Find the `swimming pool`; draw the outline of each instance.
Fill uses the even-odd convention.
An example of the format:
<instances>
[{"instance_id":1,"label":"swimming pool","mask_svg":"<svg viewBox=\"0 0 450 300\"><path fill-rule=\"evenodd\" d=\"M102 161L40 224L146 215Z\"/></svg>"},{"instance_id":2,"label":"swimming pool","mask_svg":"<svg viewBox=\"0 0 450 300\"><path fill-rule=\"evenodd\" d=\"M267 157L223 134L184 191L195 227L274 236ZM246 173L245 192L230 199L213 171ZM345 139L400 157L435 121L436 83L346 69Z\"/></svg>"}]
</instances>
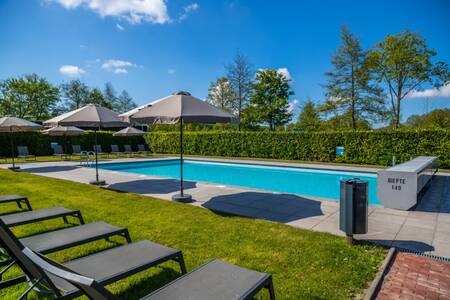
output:
<instances>
[{"instance_id":1,"label":"swimming pool","mask_svg":"<svg viewBox=\"0 0 450 300\"><path fill-rule=\"evenodd\" d=\"M231 163L190 160L184 160L183 176L185 180L197 181L228 185L261 189L278 192L290 193L339 200L340 179L358 178L369 182L369 203L375 205L381 205L376 197L377 177L376 173L353 172L336 170L312 169L292 167L260 165L253 164ZM126 163L111 163L99 165L99 168L109 170L179 179L179 166L180 162L178 159L164 160Z\"/></svg>"}]
</instances>

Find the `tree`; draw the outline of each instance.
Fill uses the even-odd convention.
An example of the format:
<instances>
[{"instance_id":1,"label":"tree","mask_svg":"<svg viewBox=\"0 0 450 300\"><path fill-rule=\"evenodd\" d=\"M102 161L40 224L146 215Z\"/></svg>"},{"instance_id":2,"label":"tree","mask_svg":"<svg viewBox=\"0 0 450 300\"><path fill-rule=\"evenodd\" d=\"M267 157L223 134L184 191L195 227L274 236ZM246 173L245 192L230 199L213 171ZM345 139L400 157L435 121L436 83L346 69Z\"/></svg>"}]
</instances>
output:
<instances>
[{"instance_id":1,"label":"tree","mask_svg":"<svg viewBox=\"0 0 450 300\"><path fill-rule=\"evenodd\" d=\"M62 84L60 88L61 94L63 98L63 108L65 111L69 111L80 108L85 105L88 101L90 91L88 86L79 80L73 80L66 84Z\"/></svg>"},{"instance_id":2,"label":"tree","mask_svg":"<svg viewBox=\"0 0 450 300\"><path fill-rule=\"evenodd\" d=\"M351 114L347 113L346 114L336 115L333 116L325 121L323 126L327 130L354 130L353 125L353 120ZM364 119L356 119L356 128L360 129L361 130L368 130L372 129L371 123Z\"/></svg>"},{"instance_id":3,"label":"tree","mask_svg":"<svg viewBox=\"0 0 450 300\"><path fill-rule=\"evenodd\" d=\"M435 56L436 52L429 49L425 41L419 34L410 32L406 30L400 34L387 36L384 40L376 44L369 54L369 64L373 71L376 72L378 80L386 84L391 104L390 114L394 128L400 128L401 106L402 100L411 92L415 90L420 90L426 84L431 84L437 87L449 80L450 76L447 64L440 62L432 63L431 58Z\"/></svg>"},{"instance_id":4,"label":"tree","mask_svg":"<svg viewBox=\"0 0 450 300\"><path fill-rule=\"evenodd\" d=\"M88 99L86 104L93 104L109 108L110 109L112 109L111 104L105 101L103 93L97 88L93 88L89 93Z\"/></svg>"},{"instance_id":5,"label":"tree","mask_svg":"<svg viewBox=\"0 0 450 300\"><path fill-rule=\"evenodd\" d=\"M123 90L119 96L117 97L115 105L112 109L118 113L123 113L137 107L137 105L133 100L126 90Z\"/></svg>"},{"instance_id":6,"label":"tree","mask_svg":"<svg viewBox=\"0 0 450 300\"><path fill-rule=\"evenodd\" d=\"M290 87L288 79L281 73L274 69L268 69L266 70L259 70L256 74L256 81L252 84L252 88L250 98L250 104L255 121L268 124L270 130L274 130L275 127L284 125L290 121L292 117L289 107L289 97L294 94Z\"/></svg>"},{"instance_id":7,"label":"tree","mask_svg":"<svg viewBox=\"0 0 450 300\"><path fill-rule=\"evenodd\" d=\"M234 112L237 113L239 120L241 119L242 110L247 106L249 94L251 90L252 78L254 73L252 66L247 57L243 55L239 52L237 52L233 60L230 64L226 66L227 74L226 76L231 85L234 95L234 99L232 107ZM238 128L240 131L240 123Z\"/></svg>"},{"instance_id":8,"label":"tree","mask_svg":"<svg viewBox=\"0 0 450 300\"><path fill-rule=\"evenodd\" d=\"M225 77L220 77L215 81L211 83L208 92L207 101L212 104L220 108L225 111L232 112L233 110L233 101L234 97L233 90L228 79Z\"/></svg>"},{"instance_id":9,"label":"tree","mask_svg":"<svg viewBox=\"0 0 450 300\"><path fill-rule=\"evenodd\" d=\"M115 110L115 109L117 105L117 99L116 92L111 83L109 82L107 82L103 91L103 96L104 102L109 104L108 106Z\"/></svg>"},{"instance_id":10,"label":"tree","mask_svg":"<svg viewBox=\"0 0 450 300\"><path fill-rule=\"evenodd\" d=\"M410 127L421 128L435 128L450 129L450 109L436 109L427 114L421 115L413 115L408 118L406 122L406 126Z\"/></svg>"},{"instance_id":11,"label":"tree","mask_svg":"<svg viewBox=\"0 0 450 300\"><path fill-rule=\"evenodd\" d=\"M319 111L315 104L310 100L308 100L303 104L302 109L299 115L298 121L295 127L300 128L306 131L311 131L318 130L322 129L322 121L319 114Z\"/></svg>"},{"instance_id":12,"label":"tree","mask_svg":"<svg viewBox=\"0 0 450 300\"><path fill-rule=\"evenodd\" d=\"M346 27L342 27L341 34L342 45L337 51L332 58L334 70L324 73L329 78L326 87L326 92L327 100L321 109L325 112L331 112L344 114L348 114L351 119L351 127L357 130L357 120L362 119L381 120L385 115L385 107L383 91L380 87L375 84L370 70L367 64L367 52L362 49L359 41Z\"/></svg>"},{"instance_id":13,"label":"tree","mask_svg":"<svg viewBox=\"0 0 450 300\"><path fill-rule=\"evenodd\" d=\"M0 85L0 114L5 115L10 115L22 118L27 118L37 120L42 120L51 116L58 100L58 96L59 92L58 88L49 83L46 79L35 74L31 74L16 78L10 78L4 81Z\"/></svg>"}]
</instances>

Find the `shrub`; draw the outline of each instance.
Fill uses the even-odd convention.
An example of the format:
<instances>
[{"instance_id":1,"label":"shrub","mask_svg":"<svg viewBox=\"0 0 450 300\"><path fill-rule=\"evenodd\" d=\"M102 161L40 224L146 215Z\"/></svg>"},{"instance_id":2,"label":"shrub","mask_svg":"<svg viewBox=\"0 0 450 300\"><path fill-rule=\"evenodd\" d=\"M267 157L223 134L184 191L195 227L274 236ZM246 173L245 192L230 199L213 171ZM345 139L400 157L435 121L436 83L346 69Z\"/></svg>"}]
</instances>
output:
<instances>
[{"instance_id":1,"label":"shrub","mask_svg":"<svg viewBox=\"0 0 450 300\"><path fill-rule=\"evenodd\" d=\"M376 131L297 132L246 132L228 131L186 132L184 136L184 154L211 156L264 158L290 160L351 163L387 166L391 164L394 155L397 162L403 162L420 155L439 156L441 168L450 168L450 130L400 130L392 131L378 130ZM179 153L179 132L154 132L146 135L146 140L155 153ZM345 154L341 156L334 155L336 146L345 146Z\"/></svg>"},{"instance_id":2,"label":"shrub","mask_svg":"<svg viewBox=\"0 0 450 300\"><path fill-rule=\"evenodd\" d=\"M80 145L82 150L88 151L93 149L94 139L94 132L88 131L87 133L79 136L69 137L58 137L43 135L39 132L18 132L14 133L14 137L15 151L17 151L17 146L28 146L30 153L38 156L49 155L53 154L53 150L49 144L53 142L63 145L65 150L71 154L73 148L69 145ZM123 144L130 144L135 149L137 148L137 144L145 142L143 137L116 137L112 136L112 132L102 131L97 132L98 144L102 146L102 151L110 152L110 144L116 144L123 148ZM10 155L10 133L0 133L0 156L9 157Z\"/></svg>"}]
</instances>

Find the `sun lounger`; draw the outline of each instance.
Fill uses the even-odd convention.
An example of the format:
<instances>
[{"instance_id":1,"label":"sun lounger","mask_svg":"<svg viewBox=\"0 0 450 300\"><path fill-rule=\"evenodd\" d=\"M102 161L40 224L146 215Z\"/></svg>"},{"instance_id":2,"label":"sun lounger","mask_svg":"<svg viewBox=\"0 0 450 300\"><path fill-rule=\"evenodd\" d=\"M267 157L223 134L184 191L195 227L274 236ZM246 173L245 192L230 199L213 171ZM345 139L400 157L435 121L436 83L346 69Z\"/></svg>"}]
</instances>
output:
<instances>
[{"instance_id":1,"label":"sun lounger","mask_svg":"<svg viewBox=\"0 0 450 300\"><path fill-rule=\"evenodd\" d=\"M118 145L114 144L112 144L111 147L111 154L117 155L118 156L122 154L125 154L125 152L121 152L119 149Z\"/></svg>"},{"instance_id":2,"label":"sun lounger","mask_svg":"<svg viewBox=\"0 0 450 300\"><path fill-rule=\"evenodd\" d=\"M96 222L53 231L35 235L19 239L21 244L43 254L55 252L98 240L104 239L108 239L114 236L120 236L125 238L128 243L132 243L127 229L114 226L101 221L100 222ZM0 262L2 266L14 263L14 259L5 259ZM0 220L0 227L3 227L4 232L8 231L6 224ZM0 278L8 269L8 265L0 271Z\"/></svg>"},{"instance_id":3,"label":"sun lounger","mask_svg":"<svg viewBox=\"0 0 450 300\"><path fill-rule=\"evenodd\" d=\"M22 158L26 160L27 159L32 158L36 159L36 156L34 155L29 154L28 147L26 146L19 146L17 147L18 151L18 158Z\"/></svg>"},{"instance_id":4,"label":"sun lounger","mask_svg":"<svg viewBox=\"0 0 450 300\"><path fill-rule=\"evenodd\" d=\"M58 145L53 148L54 152L53 156L57 156L61 158L62 160L62 158L67 156L67 154L65 154L61 145Z\"/></svg>"},{"instance_id":5,"label":"sun lounger","mask_svg":"<svg viewBox=\"0 0 450 300\"><path fill-rule=\"evenodd\" d=\"M144 154L145 155L150 153L150 151L145 150L145 146L142 144L138 144L138 149L137 153L142 154Z\"/></svg>"},{"instance_id":6,"label":"sun lounger","mask_svg":"<svg viewBox=\"0 0 450 300\"><path fill-rule=\"evenodd\" d=\"M167 261L173 260L179 263L182 273L186 272L184 261L181 251L163 246L149 241L145 240L124 245L83 257L64 263L63 267L94 277L101 284L109 284L130 276ZM47 288L45 293L52 292L60 299L72 299L82 295L82 292L73 285L64 280L45 272L24 254L23 250L28 249L14 236L9 228L5 226L0 227L0 240L5 250L26 275L9 281L5 281L0 284L0 288L10 286L20 282L29 281L30 287L24 293L24 298L33 289L43 285Z\"/></svg>"},{"instance_id":7,"label":"sun lounger","mask_svg":"<svg viewBox=\"0 0 450 300\"><path fill-rule=\"evenodd\" d=\"M120 236L125 238L128 243L132 243L127 229L111 225L102 221L95 222L86 224L57 230L22 238L19 240L23 245L43 254L50 253L73 247L90 242L102 239L107 239L114 236Z\"/></svg>"},{"instance_id":8,"label":"sun lounger","mask_svg":"<svg viewBox=\"0 0 450 300\"><path fill-rule=\"evenodd\" d=\"M135 152L133 151L131 146L127 144L128 145L124 145L124 151L125 149L124 153L131 155L134 154L138 154L138 152Z\"/></svg>"},{"instance_id":9,"label":"sun lounger","mask_svg":"<svg viewBox=\"0 0 450 300\"><path fill-rule=\"evenodd\" d=\"M103 153L101 145L94 145L94 149L93 147L94 153L97 149L97 154L100 155L108 154L104 152Z\"/></svg>"},{"instance_id":10,"label":"sun lounger","mask_svg":"<svg viewBox=\"0 0 450 300\"><path fill-rule=\"evenodd\" d=\"M16 202L19 208L22 208L22 201L27 207L27 209L31 211L32 209L32 208L27 197L22 196L18 195L3 195L5 196L0 196L0 204L14 202Z\"/></svg>"},{"instance_id":11,"label":"sun lounger","mask_svg":"<svg viewBox=\"0 0 450 300\"><path fill-rule=\"evenodd\" d=\"M72 145L72 155L81 156L85 154L85 151L82 151L80 145Z\"/></svg>"},{"instance_id":12,"label":"sun lounger","mask_svg":"<svg viewBox=\"0 0 450 300\"><path fill-rule=\"evenodd\" d=\"M275 300L275 295L271 275L239 267L216 259L182 276L152 293L140 299L143 300L189 299L202 300L227 299L252 299L258 292L264 288L269 289L269 296L271 300ZM97 280L85 272L81 272L72 268L69 264L61 265L51 260L46 257L34 252L30 248L26 248L21 252L39 268L51 276L52 280L60 285L75 286L82 291L82 293L92 300L114 300L118 298L108 291L99 280Z\"/></svg>"},{"instance_id":13,"label":"sun lounger","mask_svg":"<svg viewBox=\"0 0 450 300\"><path fill-rule=\"evenodd\" d=\"M58 218L62 218L67 224L67 217L70 216L78 218L80 223L84 225L84 221L81 214L80 210L73 210L62 207L50 207L50 208L21 212L0 216L0 218L6 225L10 227L22 225Z\"/></svg>"}]
</instances>

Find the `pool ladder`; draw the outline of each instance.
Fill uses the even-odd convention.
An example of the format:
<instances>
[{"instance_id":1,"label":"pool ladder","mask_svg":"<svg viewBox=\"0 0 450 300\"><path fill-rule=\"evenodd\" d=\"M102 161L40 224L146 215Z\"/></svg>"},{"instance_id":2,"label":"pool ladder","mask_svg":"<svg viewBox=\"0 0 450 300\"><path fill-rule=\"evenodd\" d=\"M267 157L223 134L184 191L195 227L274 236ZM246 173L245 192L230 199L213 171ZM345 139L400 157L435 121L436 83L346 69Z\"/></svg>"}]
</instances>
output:
<instances>
[{"instance_id":1,"label":"pool ladder","mask_svg":"<svg viewBox=\"0 0 450 300\"><path fill-rule=\"evenodd\" d=\"M86 167L90 167L94 165L95 159L91 159L91 156L94 156L95 158L95 153L92 151L82 151L81 153L80 160L80 164L81 166L85 165Z\"/></svg>"}]
</instances>

